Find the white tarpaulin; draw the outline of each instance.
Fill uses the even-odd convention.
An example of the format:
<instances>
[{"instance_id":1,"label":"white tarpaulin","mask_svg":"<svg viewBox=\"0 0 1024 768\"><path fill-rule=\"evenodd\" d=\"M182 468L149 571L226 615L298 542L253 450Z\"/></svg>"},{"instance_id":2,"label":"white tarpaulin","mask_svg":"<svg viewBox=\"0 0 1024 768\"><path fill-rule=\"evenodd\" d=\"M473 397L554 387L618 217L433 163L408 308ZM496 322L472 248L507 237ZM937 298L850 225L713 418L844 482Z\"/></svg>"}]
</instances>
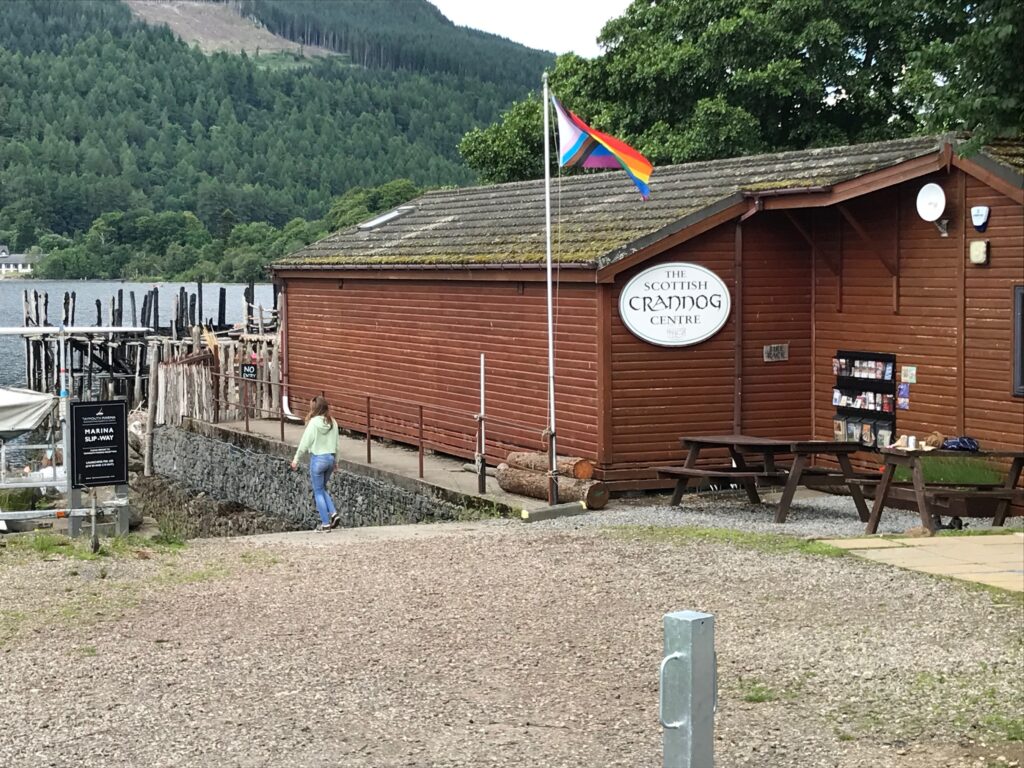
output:
<instances>
[{"instance_id":1,"label":"white tarpaulin","mask_svg":"<svg viewBox=\"0 0 1024 768\"><path fill-rule=\"evenodd\" d=\"M30 390L0 387L0 440L7 440L37 428L51 411L57 399L54 395L35 392Z\"/></svg>"}]
</instances>

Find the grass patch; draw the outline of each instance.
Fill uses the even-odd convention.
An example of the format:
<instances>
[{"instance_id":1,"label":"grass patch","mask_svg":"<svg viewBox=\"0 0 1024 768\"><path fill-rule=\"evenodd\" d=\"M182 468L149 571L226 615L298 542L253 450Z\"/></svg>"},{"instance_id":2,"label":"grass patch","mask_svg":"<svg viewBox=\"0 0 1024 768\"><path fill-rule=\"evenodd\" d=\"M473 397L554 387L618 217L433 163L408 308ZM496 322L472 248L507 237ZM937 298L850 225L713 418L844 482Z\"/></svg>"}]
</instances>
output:
<instances>
[{"instance_id":1,"label":"grass patch","mask_svg":"<svg viewBox=\"0 0 1024 768\"><path fill-rule=\"evenodd\" d=\"M17 635L21 626L26 619L26 614L20 611L14 610L0 610L0 649L12 638Z\"/></svg>"},{"instance_id":2,"label":"grass patch","mask_svg":"<svg viewBox=\"0 0 1024 768\"><path fill-rule=\"evenodd\" d=\"M1001 736L1007 741L1024 741L1024 717L1010 717L999 715L991 715L983 718L983 724L992 731Z\"/></svg>"},{"instance_id":3,"label":"grass patch","mask_svg":"<svg viewBox=\"0 0 1024 768\"><path fill-rule=\"evenodd\" d=\"M183 511L177 511L157 515L156 520L159 531L158 536L153 538L158 539L169 544L183 544L189 537L197 534L195 522L189 519Z\"/></svg>"},{"instance_id":4,"label":"grass patch","mask_svg":"<svg viewBox=\"0 0 1024 768\"><path fill-rule=\"evenodd\" d=\"M924 456L920 460L924 477L926 483L954 483L968 485L979 483L1002 483L1005 473L987 460L968 456L960 457L939 456L935 457ZM894 478L898 482L909 482L912 478L906 467L897 467Z\"/></svg>"},{"instance_id":5,"label":"grass patch","mask_svg":"<svg viewBox=\"0 0 1024 768\"><path fill-rule=\"evenodd\" d=\"M63 557L80 560L95 560L100 556L91 552L88 541L84 539L79 541L74 540L65 535L42 531L38 531L31 534L19 535L13 535L6 537L6 549L13 554L19 554L23 556L44 558Z\"/></svg>"},{"instance_id":6,"label":"grass patch","mask_svg":"<svg viewBox=\"0 0 1024 768\"><path fill-rule=\"evenodd\" d=\"M737 547L773 554L799 553L813 556L842 557L848 555L847 551L819 541L772 533L757 533L718 528L690 527L624 526L605 529L613 534L634 540L658 542L678 545L693 541L710 541L730 544Z\"/></svg>"},{"instance_id":7,"label":"grass patch","mask_svg":"<svg viewBox=\"0 0 1024 768\"><path fill-rule=\"evenodd\" d=\"M743 688L742 697L744 702L758 703L769 702L777 700L779 696L777 692L766 684L759 681L749 681L743 683Z\"/></svg>"},{"instance_id":8,"label":"grass patch","mask_svg":"<svg viewBox=\"0 0 1024 768\"><path fill-rule=\"evenodd\" d=\"M182 549L185 545L185 538L177 534L161 530L157 535L153 536L150 540L152 544L170 549Z\"/></svg>"},{"instance_id":9,"label":"grass patch","mask_svg":"<svg viewBox=\"0 0 1024 768\"><path fill-rule=\"evenodd\" d=\"M936 575L937 577L949 580L963 586L973 591L987 593L995 604L1024 610L1024 593L995 586L972 581L962 580L949 576Z\"/></svg>"},{"instance_id":10,"label":"grass patch","mask_svg":"<svg viewBox=\"0 0 1024 768\"><path fill-rule=\"evenodd\" d=\"M195 570L185 571L170 569L156 577L154 581L159 584L166 585L181 585L199 583L216 580L228 576L231 572L225 567L215 566Z\"/></svg>"},{"instance_id":11,"label":"grass patch","mask_svg":"<svg viewBox=\"0 0 1024 768\"><path fill-rule=\"evenodd\" d=\"M988 528L986 529L943 529L936 532L936 536L945 537L982 536L1003 536L1012 534L1012 531L1007 529Z\"/></svg>"},{"instance_id":12,"label":"grass patch","mask_svg":"<svg viewBox=\"0 0 1024 768\"><path fill-rule=\"evenodd\" d=\"M99 552L93 553L87 538L73 539L65 535L42 531L37 531L30 534L6 537L7 549L12 553L17 553L23 556L47 558L56 557L90 561L105 558L118 558L138 556L139 552L155 549L165 552L175 551L184 546L182 542L163 539L148 539L132 534L102 540ZM101 578L106 575L103 571Z\"/></svg>"},{"instance_id":13,"label":"grass patch","mask_svg":"<svg viewBox=\"0 0 1024 768\"><path fill-rule=\"evenodd\" d=\"M98 652L95 646L85 645L86 646L81 646L76 649L79 655L86 657L94 657L98 655Z\"/></svg>"},{"instance_id":14,"label":"grass patch","mask_svg":"<svg viewBox=\"0 0 1024 768\"><path fill-rule=\"evenodd\" d=\"M264 550L247 550L240 554L240 560L247 565L260 568L273 566L281 562L280 558Z\"/></svg>"}]
</instances>

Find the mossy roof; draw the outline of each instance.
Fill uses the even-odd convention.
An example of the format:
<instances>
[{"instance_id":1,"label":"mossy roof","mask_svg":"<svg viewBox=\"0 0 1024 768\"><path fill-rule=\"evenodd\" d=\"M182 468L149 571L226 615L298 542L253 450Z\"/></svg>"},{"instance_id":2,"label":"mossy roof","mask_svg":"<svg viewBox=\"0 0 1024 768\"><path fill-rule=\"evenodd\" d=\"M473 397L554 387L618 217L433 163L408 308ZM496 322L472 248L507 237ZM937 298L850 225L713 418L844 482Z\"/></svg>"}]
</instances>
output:
<instances>
[{"instance_id":1,"label":"mossy roof","mask_svg":"<svg viewBox=\"0 0 1024 768\"><path fill-rule=\"evenodd\" d=\"M1016 170L1018 174L1024 173L1024 141L1018 140L996 140L982 148L982 153L1004 166Z\"/></svg>"},{"instance_id":2,"label":"mossy roof","mask_svg":"<svg viewBox=\"0 0 1024 768\"><path fill-rule=\"evenodd\" d=\"M826 187L939 151L945 139L940 137L919 138L743 157L654 168L651 198L645 202L625 174L618 171L590 173L552 180L552 236L555 261L598 269L625 257L670 230L681 228L751 193ZM535 265L544 262L545 244L544 180L430 192L407 204L404 213L371 229L345 228L305 247L276 263L274 269L410 266L419 268L491 265L508 267Z\"/></svg>"}]
</instances>

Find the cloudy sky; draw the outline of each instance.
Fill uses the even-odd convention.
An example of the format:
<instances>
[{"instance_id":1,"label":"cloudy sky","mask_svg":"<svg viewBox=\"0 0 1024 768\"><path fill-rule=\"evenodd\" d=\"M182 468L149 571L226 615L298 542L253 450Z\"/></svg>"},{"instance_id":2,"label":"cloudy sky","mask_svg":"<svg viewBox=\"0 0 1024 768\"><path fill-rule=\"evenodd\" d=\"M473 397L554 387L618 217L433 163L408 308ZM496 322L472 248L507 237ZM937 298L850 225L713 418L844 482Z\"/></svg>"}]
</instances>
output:
<instances>
[{"instance_id":1,"label":"cloudy sky","mask_svg":"<svg viewBox=\"0 0 1024 768\"><path fill-rule=\"evenodd\" d=\"M429 0L449 19L456 24L494 33L531 47L559 53L574 52L589 59L601 53L595 40L605 23L612 18L622 15L631 0L513 0L509 2L494 0Z\"/></svg>"}]
</instances>

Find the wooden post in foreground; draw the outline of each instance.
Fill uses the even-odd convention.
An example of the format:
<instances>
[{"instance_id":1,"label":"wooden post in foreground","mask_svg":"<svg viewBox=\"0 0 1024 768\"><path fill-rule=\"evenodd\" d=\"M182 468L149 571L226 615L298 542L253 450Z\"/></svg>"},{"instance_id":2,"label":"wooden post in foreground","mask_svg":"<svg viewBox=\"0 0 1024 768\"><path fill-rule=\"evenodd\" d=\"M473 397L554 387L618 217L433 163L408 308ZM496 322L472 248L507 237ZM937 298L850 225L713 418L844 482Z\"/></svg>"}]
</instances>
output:
<instances>
[{"instance_id":1,"label":"wooden post in foreground","mask_svg":"<svg viewBox=\"0 0 1024 768\"><path fill-rule=\"evenodd\" d=\"M158 384L159 372L160 350L159 344L150 342L150 367L148 387L146 431L144 446L144 476L153 476L153 434L155 426L156 405L159 389Z\"/></svg>"}]
</instances>

